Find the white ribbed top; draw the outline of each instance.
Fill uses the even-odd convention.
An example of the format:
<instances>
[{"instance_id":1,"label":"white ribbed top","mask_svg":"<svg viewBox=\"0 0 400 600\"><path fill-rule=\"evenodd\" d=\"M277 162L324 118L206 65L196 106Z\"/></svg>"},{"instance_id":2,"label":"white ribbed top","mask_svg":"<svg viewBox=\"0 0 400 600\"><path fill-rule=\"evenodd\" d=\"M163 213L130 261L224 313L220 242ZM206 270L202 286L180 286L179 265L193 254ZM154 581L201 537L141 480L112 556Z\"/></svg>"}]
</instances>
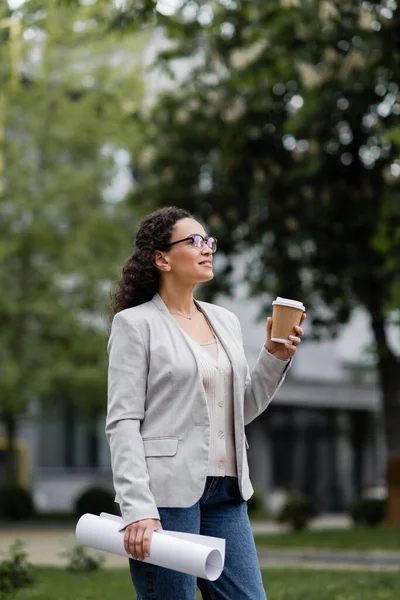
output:
<instances>
[{"instance_id":1,"label":"white ribbed top","mask_svg":"<svg viewBox=\"0 0 400 600\"><path fill-rule=\"evenodd\" d=\"M218 337L213 341L201 344L188 337L196 351L200 367L203 384L206 395L210 421L210 448L208 470L207 475L212 476L237 476L236 459L234 435L233 390L233 378L231 362Z\"/></svg>"}]
</instances>

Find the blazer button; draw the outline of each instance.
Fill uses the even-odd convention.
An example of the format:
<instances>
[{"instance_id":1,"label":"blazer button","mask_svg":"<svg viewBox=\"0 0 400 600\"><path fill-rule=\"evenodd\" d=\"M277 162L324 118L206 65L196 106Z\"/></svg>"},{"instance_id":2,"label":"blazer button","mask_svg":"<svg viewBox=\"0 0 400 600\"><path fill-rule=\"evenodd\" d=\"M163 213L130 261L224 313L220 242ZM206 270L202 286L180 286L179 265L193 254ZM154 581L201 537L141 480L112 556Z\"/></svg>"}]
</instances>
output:
<instances>
[{"instance_id":1,"label":"blazer button","mask_svg":"<svg viewBox=\"0 0 400 600\"><path fill-rule=\"evenodd\" d=\"M218 463L218 468L223 469L224 465L224 461L220 460Z\"/></svg>"},{"instance_id":2,"label":"blazer button","mask_svg":"<svg viewBox=\"0 0 400 600\"><path fill-rule=\"evenodd\" d=\"M221 439L225 438L224 437L224 433L221 429L218 433L218 437Z\"/></svg>"},{"instance_id":3,"label":"blazer button","mask_svg":"<svg viewBox=\"0 0 400 600\"><path fill-rule=\"evenodd\" d=\"M222 407L224 406L224 401L219 401L218 404L221 408Z\"/></svg>"}]
</instances>

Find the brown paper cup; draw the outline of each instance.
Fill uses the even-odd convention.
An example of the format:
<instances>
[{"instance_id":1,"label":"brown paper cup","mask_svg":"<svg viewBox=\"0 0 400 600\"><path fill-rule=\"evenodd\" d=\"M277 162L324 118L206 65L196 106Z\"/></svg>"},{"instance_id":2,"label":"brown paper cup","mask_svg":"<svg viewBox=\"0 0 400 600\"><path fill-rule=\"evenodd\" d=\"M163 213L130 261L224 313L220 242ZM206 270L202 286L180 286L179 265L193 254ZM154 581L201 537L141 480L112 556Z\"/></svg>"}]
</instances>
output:
<instances>
[{"instance_id":1,"label":"brown paper cup","mask_svg":"<svg viewBox=\"0 0 400 600\"><path fill-rule=\"evenodd\" d=\"M280 343L287 343L291 344L292 340L289 339L289 335L295 335L294 327L300 324L301 316L305 310L304 306L301 302L284 298L278 297L273 303L273 312L272 317L273 319L271 335L271 340Z\"/></svg>"}]
</instances>

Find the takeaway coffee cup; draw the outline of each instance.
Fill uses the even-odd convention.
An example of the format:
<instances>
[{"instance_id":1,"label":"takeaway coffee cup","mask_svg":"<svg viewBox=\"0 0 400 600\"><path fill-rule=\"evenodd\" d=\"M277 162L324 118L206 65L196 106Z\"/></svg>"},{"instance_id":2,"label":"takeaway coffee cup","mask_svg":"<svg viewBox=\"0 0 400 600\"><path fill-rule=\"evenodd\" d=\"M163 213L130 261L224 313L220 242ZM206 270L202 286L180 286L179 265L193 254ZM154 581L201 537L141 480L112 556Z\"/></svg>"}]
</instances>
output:
<instances>
[{"instance_id":1,"label":"takeaway coffee cup","mask_svg":"<svg viewBox=\"0 0 400 600\"><path fill-rule=\"evenodd\" d=\"M280 343L293 343L289 338L289 335L294 335L295 333L294 327L300 323L301 316L305 310L305 307L302 302L290 299L284 298L278 296L272 303L273 305L273 319L271 335L271 340Z\"/></svg>"}]
</instances>

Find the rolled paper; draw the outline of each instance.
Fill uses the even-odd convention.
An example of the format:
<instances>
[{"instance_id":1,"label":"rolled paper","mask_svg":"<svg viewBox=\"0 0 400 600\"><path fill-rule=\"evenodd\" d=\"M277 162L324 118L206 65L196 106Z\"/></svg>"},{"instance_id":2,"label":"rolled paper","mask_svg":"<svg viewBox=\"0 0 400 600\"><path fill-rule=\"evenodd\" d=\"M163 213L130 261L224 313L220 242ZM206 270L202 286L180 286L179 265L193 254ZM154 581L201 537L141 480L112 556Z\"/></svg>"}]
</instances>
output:
<instances>
[{"instance_id":1,"label":"rolled paper","mask_svg":"<svg viewBox=\"0 0 400 600\"><path fill-rule=\"evenodd\" d=\"M142 561L161 567L167 568L212 581L216 580L221 574L224 566L225 554L225 539L188 533L162 530L157 530L153 532L150 548L150 555ZM121 525L122 519L115 515L103 513L99 516L88 513L79 518L76 528L76 538L83 545L129 558L133 558L124 549L124 532L118 530Z\"/></svg>"}]
</instances>

